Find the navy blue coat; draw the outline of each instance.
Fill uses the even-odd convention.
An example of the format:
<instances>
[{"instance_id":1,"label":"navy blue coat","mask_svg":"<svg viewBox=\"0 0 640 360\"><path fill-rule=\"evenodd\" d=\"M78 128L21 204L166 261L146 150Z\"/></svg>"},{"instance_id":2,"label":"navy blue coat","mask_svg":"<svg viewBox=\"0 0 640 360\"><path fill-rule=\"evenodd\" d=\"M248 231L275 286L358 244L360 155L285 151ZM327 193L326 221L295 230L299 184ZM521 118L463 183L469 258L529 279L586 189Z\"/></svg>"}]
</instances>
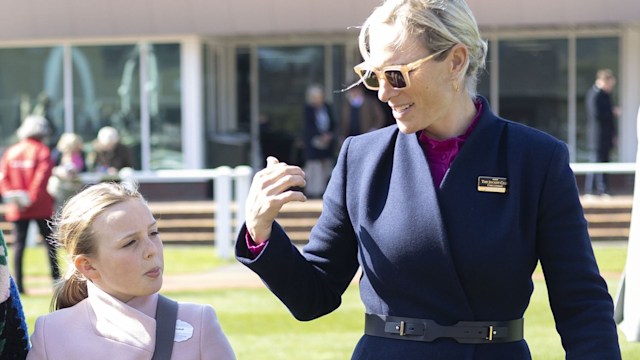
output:
<instances>
[{"instance_id":1,"label":"navy blue coat","mask_svg":"<svg viewBox=\"0 0 640 360\"><path fill-rule=\"evenodd\" d=\"M613 315L613 305L605 282L599 274L565 144L542 132L496 117L482 98L484 112L445 177L439 190L435 189L426 159L415 134L403 134L394 126L346 139L323 199L323 210L302 255L292 245L281 227L275 222L270 240L261 254L253 261L249 255L242 230L236 243L236 258L256 272L299 320L310 320L331 312L340 305L341 297L359 267L363 270L359 292L368 313L431 319L445 325L466 321L496 321L522 318L533 290L532 274L539 259L543 268L556 325L569 359L621 359ZM381 338L364 335L354 350L353 359L530 359L526 341L496 344L459 344L451 339L439 339L430 343ZM480 176L507 178L507 193L480 192L477 187Z\"/></svg>"}]
</instances>

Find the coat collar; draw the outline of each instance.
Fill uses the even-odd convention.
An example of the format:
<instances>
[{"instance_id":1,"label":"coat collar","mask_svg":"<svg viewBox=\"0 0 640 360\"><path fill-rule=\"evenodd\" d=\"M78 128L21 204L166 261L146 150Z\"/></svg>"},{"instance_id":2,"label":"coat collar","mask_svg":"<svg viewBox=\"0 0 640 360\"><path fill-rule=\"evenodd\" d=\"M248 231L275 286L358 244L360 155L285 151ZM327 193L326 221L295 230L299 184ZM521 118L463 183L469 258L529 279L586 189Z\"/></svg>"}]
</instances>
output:
<instances>
[{"instance_id":1,"label":"coat collar","mask_svg":"<svg viewBox=\"0 0 640 360\"><path fill-rule=\"evenodd\" d=\"M504 176L507 169L500 169L500 174L486 174L482 173L482 169L492 168L499 164L507 165L504 158L499 159L491 156L480 156L477 154L490 154L503 157L506 156L504 152L500 152L498 149L503 146L501 134L503 127L496 116L491 110L487 100L483 97L478 97L482 104L482 112L475 127L467 139L445 175L440 187L441 189L440 196L444 195L448 189L458 189L468 187L466 183L462 184L458 183L473 174L476 176ZM458 181L452 179L458 176Z\"/></svg>"},{"instance_id":2,"label":"coat collar","mask_svg":"<svg viewBox=\"0 0 640 360\"><path fill-rule=\"evenodd\" d=\"M88 292L88 301L91 309L90 320L99 335L115 341L124 343L153 352L154 348L156 328L155 313L157 302L157 293L147 296L135 298L126 303L120 301L100 289L88 280L87 284Z\"/></svg>"}]
</instances>

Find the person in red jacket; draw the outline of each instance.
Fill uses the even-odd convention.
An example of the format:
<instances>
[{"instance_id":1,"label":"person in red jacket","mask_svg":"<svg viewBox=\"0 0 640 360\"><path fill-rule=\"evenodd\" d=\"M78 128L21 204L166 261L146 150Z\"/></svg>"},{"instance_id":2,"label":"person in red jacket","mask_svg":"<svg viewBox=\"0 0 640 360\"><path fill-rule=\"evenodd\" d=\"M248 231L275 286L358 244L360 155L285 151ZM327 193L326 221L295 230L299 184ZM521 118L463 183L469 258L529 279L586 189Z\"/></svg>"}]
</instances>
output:
<instances>
[{"instance_id":1,"label":"person in red jacket","mask_svg":"<svg viewBox=\"0 0 640 360\"><path fill-rule=\"evenodd\" d=\"M53 165L50 149L44 142L49 133L49 127L45 118L40 116L28 116L16 132L19 142L7 148L0 161L0 171L2 175L0 182L0 190L4 200L7 204L5 218L13 223L14 276L20 293L24 293L22 266L22 260L30 221L35 220L46 245L53 279L58 279L60 274L56 256L56 248L50 239L51 231L48 223L52 216L54 207L54 199L46 190L49 177L51 176Z\"/></svg>"}]
</instances>

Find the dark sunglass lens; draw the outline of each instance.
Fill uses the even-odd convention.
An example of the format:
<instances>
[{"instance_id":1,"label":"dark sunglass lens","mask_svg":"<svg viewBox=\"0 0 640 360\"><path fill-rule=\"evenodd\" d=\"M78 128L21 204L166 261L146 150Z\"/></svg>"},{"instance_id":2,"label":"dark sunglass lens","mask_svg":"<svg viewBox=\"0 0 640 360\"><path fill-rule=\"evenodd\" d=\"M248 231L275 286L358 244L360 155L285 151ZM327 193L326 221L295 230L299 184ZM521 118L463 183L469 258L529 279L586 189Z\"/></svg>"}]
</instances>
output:
<instances>
[{"instance_id":1,"label":"dark sunglass lens","mask_svg":"<svg viewBox=\"0 0 640 360\"><path fill-rule=\"evenodd\" d=\"M389 70L385 72L385 77L389 84L395 88L403 88L407 86L404 78L401 72L402 71L394 70Z\"/></svg>"},{"instance_id":2,"label":"dark sunglass lens","mask_svg":"<svg viewBox=\"0 0 640 360\"><path fill-rule=\"evenodd\" d=\"M370 87L375 88L379 87L379 83L376 74L371 71L362 70L360 74L366 86Z\"/></svg>"}]
</instances>

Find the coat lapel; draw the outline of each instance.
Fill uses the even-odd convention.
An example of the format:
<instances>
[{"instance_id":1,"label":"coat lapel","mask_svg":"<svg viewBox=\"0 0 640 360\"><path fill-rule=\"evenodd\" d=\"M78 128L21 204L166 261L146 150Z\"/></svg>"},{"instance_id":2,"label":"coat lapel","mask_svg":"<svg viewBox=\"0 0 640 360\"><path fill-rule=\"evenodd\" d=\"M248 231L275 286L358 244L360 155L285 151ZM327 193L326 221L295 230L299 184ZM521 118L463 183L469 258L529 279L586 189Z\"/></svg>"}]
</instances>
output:
<instances>
[{"instance_id":1,"label":"coat lapel","mask_svg":"<svg viewBox=\"0 0 640 360\"><path fill-rule=\"evenodd\" d=\"M495 278L497 274L529 268L525 266L517 267L510 259L519 259L518 254L525 252L533 252L532 245L519 243L514 236L514 228L520 228L519 216L523 211L518 200L520 185L513 182L522 178L518 174L509 172L514 170L509 164L523 162L518 157L518 146L509 146L508 127L490 112L489 107L485 102L483 113L477 125L461 149L449 170L439 192L439 203L445 229L448 236L448 245L464 291L470 299L487 298L477 295L488 292L497 292L499 282L487 283L487 279ZM498 191L494 192L478 187L479 178L501 178L507 184L503 192ZM481 312L482 305L471 304L475 316L487 316L486 308ZM528 231L525 227L518 231Z\"/></svg>"},{"instance_id":2,"label":"coat lapel","mask_svg":"<svg viewBox=\"0 0 640 360\"><path fill-rule=\"evenodd\" d=\"M128 344L132 346L146 350L152 353L154 349L156 326L155 319L132 307L112 297L96 287L91 282L87 282L88 286L89 295L88 299L93 312L90 319L94 326L98 335L111 340ZM150 307L153 303L157 302L157 294L146 298L139 304L143 307Z\"/></svg>"},{"instance_id":3,"label":"coat lapel","mask_svg":"<svg viewBox=\"0 0 640 360\"><path fill-rule=\"evenodd\" d=\"M403 233L410 241L405 242L416 249L416 253L409 255L422 258L417 261L410 261L417 263L423 270L428 269L424 275L432 278L438 278L435 290L446 294L447 298L452 300L442 308L443 318L438 320L446 322L448 317L457 318L472 318L472 312L455 268L441 212L437 194L425 155L415 134L405 134L399 133L397 139L394 151L389 193L391 203L401 204L401 211L389 216L396 219L396 224L410 224L409 232ZM416 269L407 271L421 271Z\"/></svg>"}]
</instances>

